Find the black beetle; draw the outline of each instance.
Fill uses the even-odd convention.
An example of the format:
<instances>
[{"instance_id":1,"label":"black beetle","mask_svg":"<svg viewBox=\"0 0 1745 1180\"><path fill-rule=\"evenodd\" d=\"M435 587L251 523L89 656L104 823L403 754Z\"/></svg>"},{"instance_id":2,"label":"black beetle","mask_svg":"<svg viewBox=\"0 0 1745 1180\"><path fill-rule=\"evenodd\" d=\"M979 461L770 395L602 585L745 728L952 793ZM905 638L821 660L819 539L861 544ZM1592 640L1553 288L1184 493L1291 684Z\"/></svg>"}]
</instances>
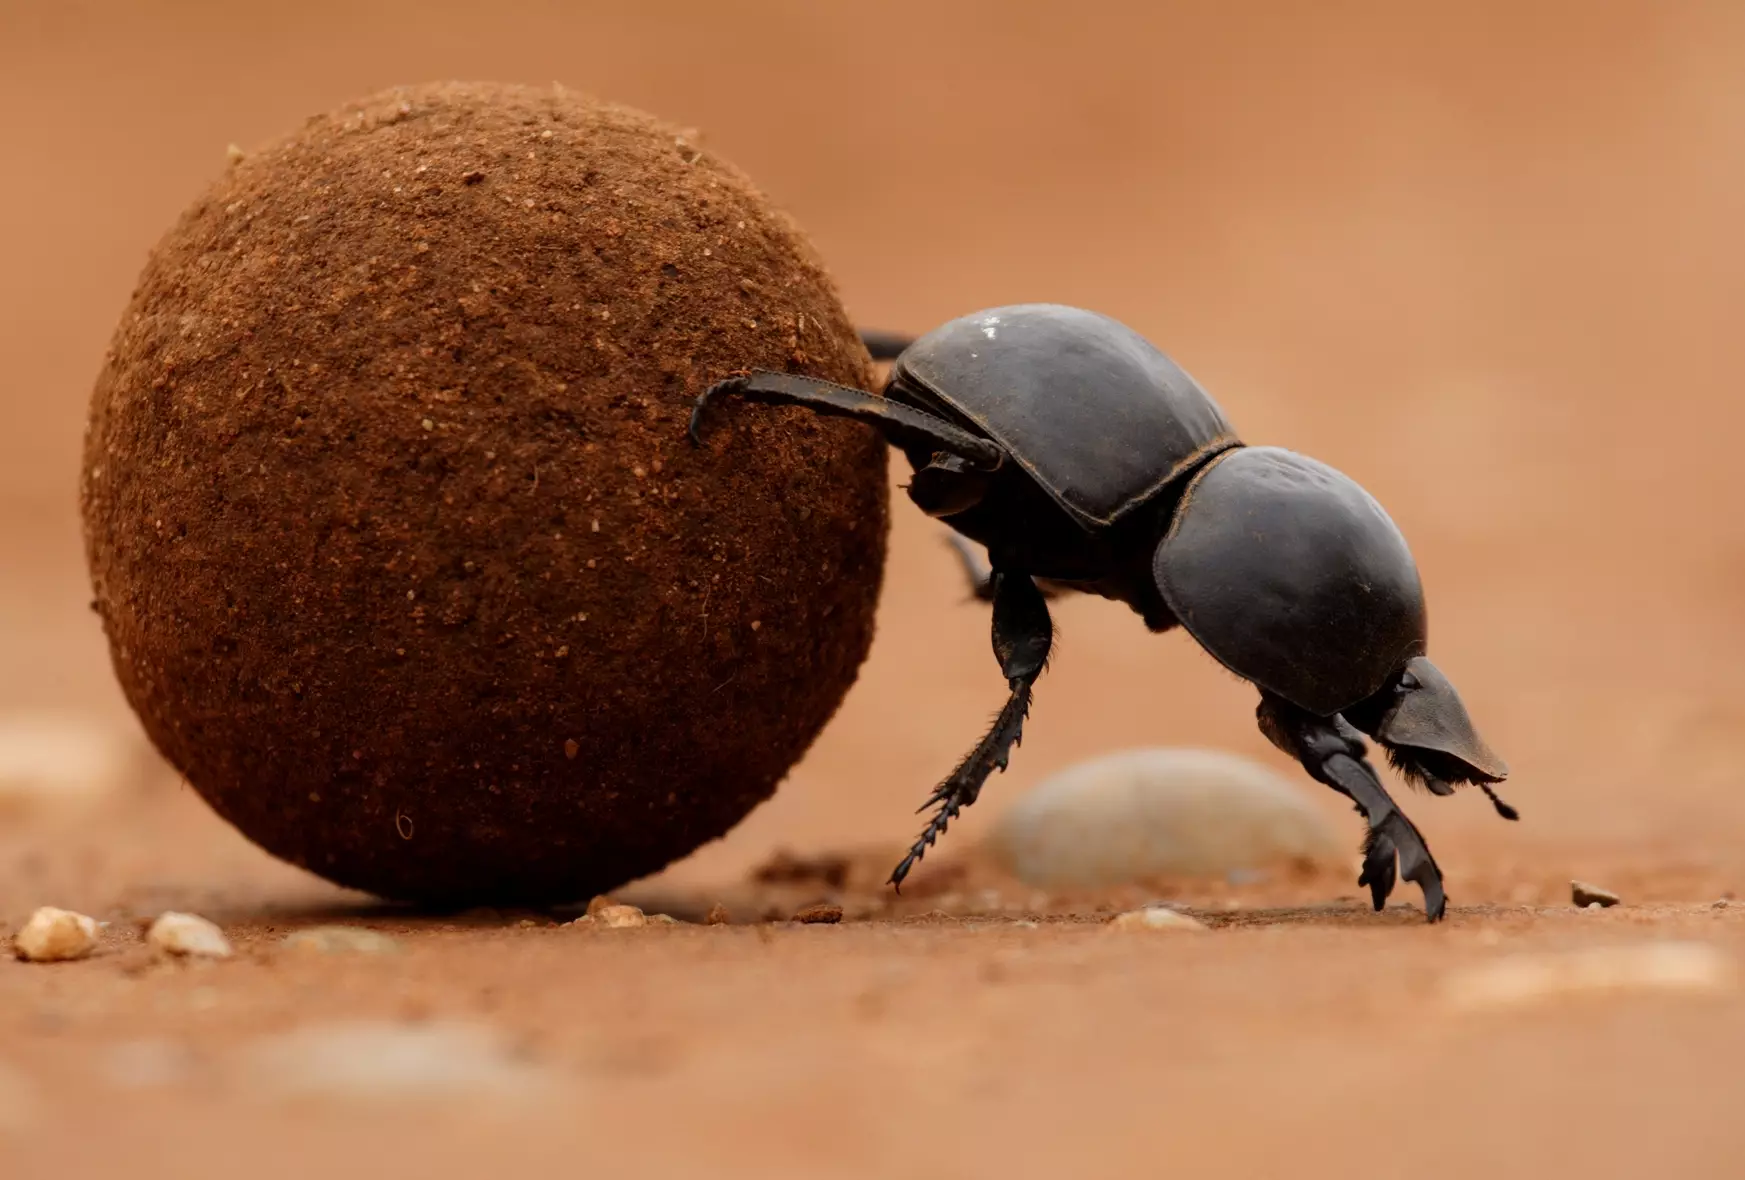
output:
<instances>
[{"instance_id":1,"label":"black beetle","mask_svg":"<svg viewBox=\"0 0 1745 1180\"><path fill-rule=\"evenodd\" d=\"M697 399L689 427L695 444L707 406L722 396L798 406L867 423L904 452L915 472L907 494L922 509L988 550L986 570L959 544L976 595L992 603L993 648L1009 686L1009 698L989 732L922 805L937 811L890 879L896 886L1018 744L1034 686L1049 657L1053 628L1046 598L1062 591L1082 591L1127 603L1155 633L1181 625L1219 662L1260 689L1260 730L1318 781L1348 797L1368 822L1361 877L1380 911L1400 874L1422 887L1428 919L1439 920L1446 906L1441 874L1421 835L1393 802L1366 756L1362 734L1376 741L1407 780L1443 796L1463 782L1480 785L1504 819L1519 817L1491 788L1508 770L1479 736L1451 682L1426 658L1426 613L1418 572L1403 536L1378 503L1356 483L1328 466L1285 449L1243 445L1215 401L1190 376L1133 330L1101 314L1060 305L1026 304L984 310L955 320L913 341L880 333L862 333L875 358L895 361L882 396L788 373L746 372L714 384Z\"/></svg>"}]
</instances>

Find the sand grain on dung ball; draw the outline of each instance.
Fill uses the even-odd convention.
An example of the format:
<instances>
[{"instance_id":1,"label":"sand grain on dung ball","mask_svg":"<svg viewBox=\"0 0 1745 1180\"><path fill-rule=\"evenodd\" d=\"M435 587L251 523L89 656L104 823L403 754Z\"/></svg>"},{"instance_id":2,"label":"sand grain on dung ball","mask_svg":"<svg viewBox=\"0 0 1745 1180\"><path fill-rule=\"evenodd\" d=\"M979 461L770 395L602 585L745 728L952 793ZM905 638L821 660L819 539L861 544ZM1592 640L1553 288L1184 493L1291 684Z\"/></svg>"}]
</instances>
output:
<instances>
[{"instance_id":1,"label":"sand grain on dung ball","mask_svg":"<svg viewBox=\"0 0 1745 1180\"><path fill-rule=\"evenodd\" d=\"M828 277L795 227L735 172L654 119L557 90L448 84L394 91L312 120L287 140L239 159L163 240L147 265L94 392L81 497L96 600L123 689L157 745L221 814L270 851L341 883L400 898L572 901L649 872L724 832L770 792L837 708L869 646L887 530L884 447L866 428L763 407L720 416L701 452L684 437L691 398L733 369L761 366L865 385L869 365Z\"/></svg>"}]
</instances>

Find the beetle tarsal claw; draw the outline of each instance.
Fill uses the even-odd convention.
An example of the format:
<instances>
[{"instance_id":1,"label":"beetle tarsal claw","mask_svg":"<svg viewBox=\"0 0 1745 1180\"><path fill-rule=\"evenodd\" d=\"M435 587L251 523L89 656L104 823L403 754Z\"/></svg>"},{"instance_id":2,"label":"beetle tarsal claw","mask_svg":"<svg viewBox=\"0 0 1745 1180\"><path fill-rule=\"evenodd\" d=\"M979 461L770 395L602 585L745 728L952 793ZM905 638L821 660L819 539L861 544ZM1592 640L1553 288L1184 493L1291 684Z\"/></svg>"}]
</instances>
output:
<instances>
[{"instance_id":1,"label":"beetle tarsal claw","mask_svg":"<svg viewBox=\"0 0 1745 1180\"><path fill-rule=\"evenodd\" d=\"M1262 732L1281 750L1296 759L1313 778L1350 799L1369 825L1359 886L1368 886L1374 908L1382 911L1398 877L1417 883L1423 893L1426 916L1431 923L1443 918L1447 902L1440 871L1421 834L1391 799L1365 756L1364 744L1352 733L1343 732L1337 724L1310 713L1272 694L1264 694L1257 716Z\"/></svg>"},{"instance_id":2,"label":"beetle tarsal claw","mask_svg":"<svg viewBox=\"0 0 1745 1180\"><path fill-rule=\"evenodd\" d=\"M749 382L750 373L742 371L705 389L695 400L688 424L688 433L693 446L700 448L703 444L701 429L704 415L710 401L721 394L742 392Z\"/></svg>"},{"instance_id":3,"label":"beetle tarsal claw","mask_svg":"<svg viewBox=\"0 0 1745 1180\"><path fill-rule=\"evenodd\" d=\"M1357 882L1360 887L1367 886L1370 890L1373 909L1378 912L1382 911L1395 885L1397 850L1391 840L1380 829L1370 829L1363 845L1364 859L1363 868Z\"/></svg>"}]
</instances>

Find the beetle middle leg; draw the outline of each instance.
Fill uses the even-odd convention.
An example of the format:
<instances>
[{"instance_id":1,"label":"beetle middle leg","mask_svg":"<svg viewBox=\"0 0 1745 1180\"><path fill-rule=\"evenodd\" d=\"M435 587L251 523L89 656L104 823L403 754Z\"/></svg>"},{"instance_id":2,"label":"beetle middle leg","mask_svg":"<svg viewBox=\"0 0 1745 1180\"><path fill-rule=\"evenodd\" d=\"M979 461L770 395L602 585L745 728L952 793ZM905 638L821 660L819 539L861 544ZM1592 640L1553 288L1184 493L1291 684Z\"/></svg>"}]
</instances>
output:
<instances>
[{"instance_id":1,"label":"beetle middle leg","mask_svg":"<svg viewBox=\"0 0 1745 1180\"><path fill-rule=\"evenodd\" d=\"M962 809L973 803L993 770L1005 770L1012 748L1020 743L1023 723L1029 711L1033 685L1045 667L1052 644L1053 625L1043 594L1027 574L995 569L992 578L993 617L992 628L993 650L1008 681L1009 697L986 735L929 797L919 810L936 809L927 826L891 875L890 884L898 887Z\"/></svg>"},{"instance_id":2,"label":"beetle middle leg","mask_svg":"<svg viewBox=\"0 0 1745 1180\"><path fill-rule=\"evenodd\" d=\"M945 539L956 555L973 599L984 602L994 602L994 575L990 565L967 539L955 532L948 532ZM1045 600L1054 600L1069 592L1071 588L1049 580L1033 578L1039 592Z\"/></svg>"},{"instance_id":3,"label":"beetle middle leg","mask_svg":"<svg viewBox=\"0 0 1745 1180\"><path fill-rule=\"evenodd\" d=\"M894 361L914 342L915 338L901 333L875 329L860 329L859 335L864 346L874 361Z\"/></svg>"},{"instance_id":4,"label":"beetle middle leg","mask_svg":"<svg viewBox=\"0 0 1745 1180\"><path fill-rule=\"evenodd\" d=\"M1374 910L1382 910L1395 882L1397 856L1399 875L1417 883L1423 891L1426 916L1432 923L1442 918L1447 903L1441 873L1420 833L1389 796L1365 754L1365 745L1348 726L1342 731L1336 719L1321 718L1266 692L1256 713L1261 730L1274 745L1300 762L1308 773L1318 781L1351 799L1370 827L1359 884L1369 886Z\"/></svg>"}]
</instances>

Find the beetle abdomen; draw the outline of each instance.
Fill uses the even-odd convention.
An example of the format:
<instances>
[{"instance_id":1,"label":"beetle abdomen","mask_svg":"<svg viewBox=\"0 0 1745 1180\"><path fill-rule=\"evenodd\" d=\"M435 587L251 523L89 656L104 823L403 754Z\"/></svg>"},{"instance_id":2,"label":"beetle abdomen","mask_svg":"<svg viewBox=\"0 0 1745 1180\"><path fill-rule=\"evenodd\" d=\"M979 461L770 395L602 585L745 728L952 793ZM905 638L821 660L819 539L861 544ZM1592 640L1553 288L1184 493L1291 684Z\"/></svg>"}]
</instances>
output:
<instances>
[{"instance_id":1,"label":"beetle abdomen","mask_svg":"<svg viewBox=\"0 0 1745 1180\"><path fill-rule=\"evenodd\" d=\"M1187 373L1132 329L1098 313L1052 304L1022 304L985 310L952 321L919 338L898 360L895 380L921 387L1009 451L1017 463L1082 526L1094 529L1110 525L1214 453L1240 444L1234 430L1212 398Z\"/></svg>"},{"instance_id":2,"label":"beetle abdomen","mask_svg":"<svg viewBox=\"0 0 1745 1180\"><path fill-rule=\"evenodd\" d=\"M1409 658L1423 654L1426 635L1425 605L1416 565L1396 524L1364 489L1338 471L1306 456L1274 447L1245 447L1208 465L1188 487L1168 535L1156 551L1153 567L1157 587L1182 624L1209 653L1237 674L1320 716L1328 716L1372 694Z\"/></svg>"}]
</instances>

